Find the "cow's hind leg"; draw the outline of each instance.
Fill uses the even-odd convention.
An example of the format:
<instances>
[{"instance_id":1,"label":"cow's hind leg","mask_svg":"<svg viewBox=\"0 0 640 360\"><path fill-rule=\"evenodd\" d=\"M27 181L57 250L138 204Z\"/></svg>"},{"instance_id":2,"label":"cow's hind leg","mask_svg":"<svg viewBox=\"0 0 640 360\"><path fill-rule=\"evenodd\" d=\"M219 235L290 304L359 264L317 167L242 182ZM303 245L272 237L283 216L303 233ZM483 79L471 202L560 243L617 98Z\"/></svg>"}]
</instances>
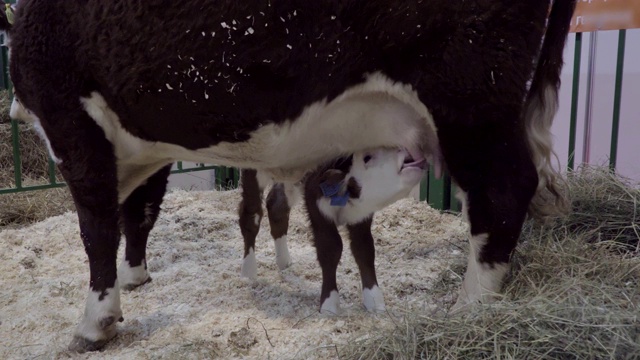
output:
<instances>
[{"instance_id":1,"label":"cow's hind leg","mask_svg":"<svg viewBox=\"0 0 640 360\"><path fill-rule=\"evenodd\" d=\"M163 168L153 175L142 185L137 188L124 202L121 206L120 226L126 238L125 256L118 269L118 278L120 286L126 290L131 290L152 280L147 270L146 249L148 236L156 221L160 211L160 207L166 190L167 181L171 168L171 164Z\"/></svg>"},{"instance_id":2,"label":"cow's hind leg","mask_svg":"<svg viewBox=\"0 0 640 360\"><path fill-rule=\"evenodd\" d=\"M371 217L357 224L347 225L351 242L351 250L360 272L362 284L362 289L363 303L368 312L381 312L385 311L385 304L383 295L378 285L375 269L375 253L374 240L371 231L371 226L373 218Z\"/></svg>"},{"instance_id":3,"label":"cow's hind leg","mask_svg":"<svg viewBox=\"0 0 640 360\"><path fill-rule=\"evenodd\" d=\"M293 184L276 183L272 188L268 194L266 204L270 226L270 231L275 243L276 262L280 270L285 269L291 265L291 259L288 249L287 238L291 206L293 201L292 192L296 190Z\"/></svg>"},{"instance_id":4,"label":"cow's hind leg","mask_svg":"<svg viewBox=\"0 0 640 360\"><path fill-rule=\"evenodd\" d=\"M257 265L255 253L255 241L260 227L260 223L263 216L262 201L263 186L259 183L257 171L252 169L242 169L241 174L240 183L242 199L239 206L239 224L244 242L244 256L241 271L241 275L254 280L257 276Z\"/></svg>"}]
</instances>

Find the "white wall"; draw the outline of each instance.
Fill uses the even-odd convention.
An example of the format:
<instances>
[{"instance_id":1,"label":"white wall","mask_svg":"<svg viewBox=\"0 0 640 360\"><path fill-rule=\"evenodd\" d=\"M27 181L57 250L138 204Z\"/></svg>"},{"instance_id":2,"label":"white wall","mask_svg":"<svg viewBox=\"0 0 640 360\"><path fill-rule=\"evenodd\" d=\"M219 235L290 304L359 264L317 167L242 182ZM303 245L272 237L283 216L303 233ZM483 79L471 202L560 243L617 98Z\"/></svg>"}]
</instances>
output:
<instances>
[{"instance_id":1,"label":"white wall","mask_svg":"<svg viewBox=\"0 0 640 360\"><path fill-rule=\"evenodd\" d=\"M640 30L627 30L623 85L622 92L617 167L620 174L640 182ZM599 165L608 163L610 148L615 76L617 56L618 31L600 31L597 36L597 48L594 84L590 163ZM564 54L565 64L562 74L562 85L560 95L560 107L552 130L555 136L555 148L564 167L567 163L570 113L575 43L575 34L570 34ZM576 142L576 166L582 162L583 141L589 49L590 33L584 33L582 39L582 59L580 81L580 101L578 107L578 118Z\"/></svg>"}]
</instances>

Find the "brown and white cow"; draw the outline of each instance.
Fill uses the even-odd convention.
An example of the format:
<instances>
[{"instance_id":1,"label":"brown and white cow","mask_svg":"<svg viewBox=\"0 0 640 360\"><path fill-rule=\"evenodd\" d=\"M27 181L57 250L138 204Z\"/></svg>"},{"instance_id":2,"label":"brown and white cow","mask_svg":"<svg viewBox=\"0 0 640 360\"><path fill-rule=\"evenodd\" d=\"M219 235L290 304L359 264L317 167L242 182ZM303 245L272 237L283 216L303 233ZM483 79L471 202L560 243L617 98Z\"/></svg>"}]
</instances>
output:
<instances>
[{"instance_id":1,"label":"brown and white cow","mask_svg":"<svg viewBox=\"0 0 640 360\"><path fill-rule=\"evenodd\" d=\"M457 306L490 300L498 292L527 213L544 214L565 206L551 161L552 151L550 128L556 109L563 49L576 0L484 0L246 0L194 0L184 3L157 0L81 1L24 0L19 3L13 28L0 22L0 30L10 31L10 73L18 99L38 120L76 203L82 239L89 259L90 281L85 312L70 347L79 351L98 349L116 334L116 322L122 319L119 286L138 286L148 280L144 245L158 213L171 163L177 159L263 170L279 181L295 181L322 162L364 150L381 147L405 147L417 161L424 157L436 163L441 157L460 190L471 229L469 263ZM127 241L125 258L119 272L115 263L120 237L120 222Z\"/></svg>"},{"instance_id":2,"label":"brown and white cow","mask_svg":"<svg viewBox=\"0 0 640 360\"><path fill-rule=\"evenodd\" d=\"M276 263L280 269L286 269L291 263L287 242L287 238L290 210L302 191L304 197L305 208L309 218L318 260L322 269L322 283L320 313L339 314L340 310L336 273L343 247L342 239L338 231L338 226L345 226L349 233L351 251L361 274L363 304L368 311L380 312L385 310L384 297L378 285L375 269L375 254L374 241L371 229L374 213L404 197L419 183L425 171L426 161L414 161L406 151L394 149L376 149L333 160L310 173L299 183L271 183L270 179L255 170L242 170L241 177L242 200L239 209L239 222L244 241L244 257L241 272L243 276L254 279L258 276L255 252L255 241L263 215L262 208L262 194L267 186L272 185L267 197L266 204L271 233L275 243Z\"/></svg>"}]
</instances>

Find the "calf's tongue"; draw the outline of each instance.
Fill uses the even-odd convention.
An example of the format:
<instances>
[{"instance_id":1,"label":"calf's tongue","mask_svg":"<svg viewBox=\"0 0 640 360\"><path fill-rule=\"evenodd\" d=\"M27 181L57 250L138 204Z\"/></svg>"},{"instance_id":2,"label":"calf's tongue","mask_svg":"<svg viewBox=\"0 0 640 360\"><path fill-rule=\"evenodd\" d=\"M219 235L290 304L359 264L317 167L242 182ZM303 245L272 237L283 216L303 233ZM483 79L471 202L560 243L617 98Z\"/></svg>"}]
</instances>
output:
<instances>
[{"instance_id":1,"label":"calf's tongue","mask_svg":"<svg viewBox=\"0 0 640 360\"><path fill-rule=\"evenodd\" d=\"M416 148L407 147L405 149L414 161L415 162L421 161L425 159L423 152L420 149Z\"/></svg>"}]
</instances>

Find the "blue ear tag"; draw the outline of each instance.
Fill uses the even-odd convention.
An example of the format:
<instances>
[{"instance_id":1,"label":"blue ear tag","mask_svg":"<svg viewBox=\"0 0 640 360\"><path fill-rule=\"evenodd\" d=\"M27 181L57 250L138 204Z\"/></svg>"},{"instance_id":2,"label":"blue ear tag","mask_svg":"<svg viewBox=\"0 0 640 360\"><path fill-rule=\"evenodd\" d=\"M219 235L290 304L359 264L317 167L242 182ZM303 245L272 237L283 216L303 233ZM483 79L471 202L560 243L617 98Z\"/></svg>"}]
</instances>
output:
<instances>
[{"instance_id":1,"label":"blue ear tag","mask_svg":"<svg viewBox=\"0 0 640 360\"><path fill-rule=\"evenodd\" d=\"M338 194L339 191L342 184L342 182L335 184L329 184L325 182L324 182L319 185L324 197L331 197L337 194Z\"/></svg>"},{"instance_id":2,"label":"blue ear tag","mask_svg":"<svg viewBox=\"0 0 640 360\"><path fill-rule=\"evenodd\" d=\"M349 193L347 190L342 196L338 195L337 194L330 197L331 200L330 203L331 206L341 206L341 207L345 206L348 202L349 197Z\"/></svg>"},{"instance_id":3,"label":"blue ear tag","mask_svg":"<svg viewBox=\"0 0 640 360\"><path fill-rule=\"evenodd\" d=\"M347 190L343 195L339 195L339 191L343 183L342 182L335 184L329 184L325 182L319 185L321 190L324 197L330 198L330 206L344 206L348 203L349 197L349 193Z\"/></svg>"}]
</instances>

